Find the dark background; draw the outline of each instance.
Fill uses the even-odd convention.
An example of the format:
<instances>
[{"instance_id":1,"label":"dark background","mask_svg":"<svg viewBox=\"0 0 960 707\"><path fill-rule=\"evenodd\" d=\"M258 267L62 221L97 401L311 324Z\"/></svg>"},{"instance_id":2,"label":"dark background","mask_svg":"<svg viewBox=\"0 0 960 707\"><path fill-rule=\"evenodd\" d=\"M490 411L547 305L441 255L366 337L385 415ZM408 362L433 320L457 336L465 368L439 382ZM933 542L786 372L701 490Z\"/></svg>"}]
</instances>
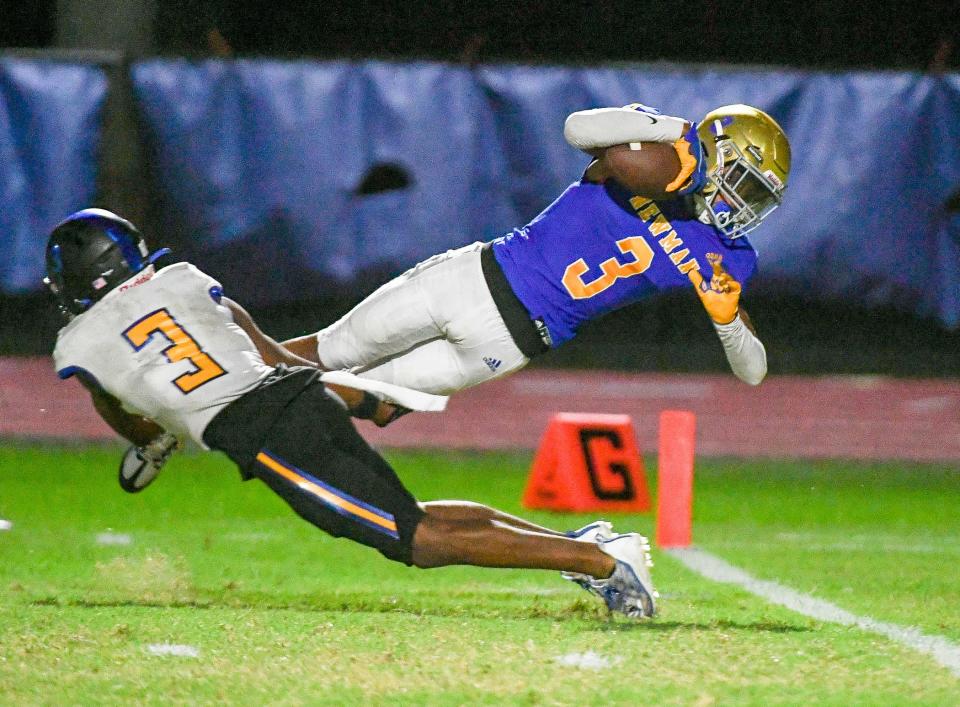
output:
<instances>
[{"instance_id":1,"label":"dark background","mask_svg":"<svg viewBox=\"0 0 960 707\"><path fill-rule=\"evenodd\" d=\"M945 2L902 4L810 2L729 3L709 0L681 3L623 1L490 3L324 2L157 0L151 51L158 54L195 56L366 57L420 58L458 62L585 63L666 61L692 63L760 64L822 70L870 70L955 71L959 65L957 4ZM890 309L864 309L837 304L823 305L752 291L746 303L768 349L771 373L878 373L909 376L960 376L960 333L949 331L933 320L919 320ZM646 302L589 325L575 342L544 357L537 365L620 368L631 370L725 371L726 361L696 298L677 294ZM0 354L47 354L60 322L41 293L0 299ZM0 48L48 48L57 46L57 0L1 1ZM338 297L252 311L266 329L279 338L305 333L330 323L382 279Z\"/></svg>"},{"instance_id":2,"label":"dark background","mask_svg":"<svg viewBox=\"0 0 960 707\"><path fill-rule=\"evenodd\" d=\"M164 54L198 54L233 52L240 55L314 56L319 57L372 56L420 57L456 61L494 61L592 63L607 61L658 61L746 63L826 68L893 68L926 70L957 66L958 8L956 2L840 2L833 0L734 2L695 0L688 2L644 2L639 0L487 2L314 1L252 0L156 0L155 51ZM56 42L56 0L2 0L1 47L50 47Z\"/></svg>"}]
</instances>

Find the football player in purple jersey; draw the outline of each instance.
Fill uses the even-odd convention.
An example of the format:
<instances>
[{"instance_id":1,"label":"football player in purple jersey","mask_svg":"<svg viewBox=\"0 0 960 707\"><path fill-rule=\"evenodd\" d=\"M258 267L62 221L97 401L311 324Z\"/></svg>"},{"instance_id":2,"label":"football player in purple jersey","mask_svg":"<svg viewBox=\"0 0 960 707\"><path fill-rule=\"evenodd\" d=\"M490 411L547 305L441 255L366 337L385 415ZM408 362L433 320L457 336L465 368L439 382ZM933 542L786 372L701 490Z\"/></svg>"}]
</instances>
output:
<instances>
[{"instance_id":1,"label":"football player in purple jersey","mask_svg":"<svg viewBox=\"0 0 960 707\"><path fill-rule=\"evenodd\" d=\"M581 324L660 292L693 285L717 331L734 375L754 386L766 375L766 353L739 301L742 288L756 270L757 254L747 237L782 201L790 166L790 147L784 132L770 115L747 105L729 105L710 111L698 125L639 104L623 107L579 111L568 116L563 134L569 143L594 158L582 176L527 225L489 243L477 243L431 257L379 288L333 325L314 334L285 342L286 348L326 369L348 369L362 376L443 395L519 370L536 356L573 338ZM662 190L638 193L624 167L623 156L641 173L661 151L640 149L648 142L673 144L681 170Z\"/></svg>"}]
</instances>

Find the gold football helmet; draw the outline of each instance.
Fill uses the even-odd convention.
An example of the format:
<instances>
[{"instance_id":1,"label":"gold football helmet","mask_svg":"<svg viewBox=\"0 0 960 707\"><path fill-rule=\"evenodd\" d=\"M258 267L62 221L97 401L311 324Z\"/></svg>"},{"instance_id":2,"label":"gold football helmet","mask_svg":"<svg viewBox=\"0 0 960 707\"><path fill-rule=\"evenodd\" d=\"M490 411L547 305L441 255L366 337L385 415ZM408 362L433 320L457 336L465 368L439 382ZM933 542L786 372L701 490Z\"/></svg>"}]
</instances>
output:
<instances>
[{"instance_id":1,"label":"gold football helmet","mask_svg":"<svg viewBox=\"0 0 960 707\"><path fill-rule=\"evenodd\" d=\"M790 146L784 131L773 118L761 110L741 104L720 107L708 113L699 124L698 134L704 148L707 171L707 182L703 190L696 196L701 220L712 224L727 238L738 238L752 230L780 205L787 183L791 160Z\"/></svg>"}]
</instances>

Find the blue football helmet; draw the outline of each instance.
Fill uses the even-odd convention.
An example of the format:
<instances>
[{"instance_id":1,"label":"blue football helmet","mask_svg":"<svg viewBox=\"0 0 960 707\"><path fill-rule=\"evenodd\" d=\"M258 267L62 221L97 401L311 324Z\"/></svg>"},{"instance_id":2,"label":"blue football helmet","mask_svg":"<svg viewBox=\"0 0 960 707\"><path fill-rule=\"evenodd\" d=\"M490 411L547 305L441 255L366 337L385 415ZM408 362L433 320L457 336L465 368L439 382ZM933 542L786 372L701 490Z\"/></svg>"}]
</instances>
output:
<instances>
[{"instance_id":1,"label":"blue football helmet","mask_svg":"<svg viewBox=\"0 0 960 707\"><path fill-rule=\"evenodd\" d=\"M46 263L47 277L43 280L55 297L62 312L69 317L81 314L119 285L126 281L170 251L164 248L150 254L146 244L138 230L132 223L109 211L97 208L88 208L72 214L54 228L50 234L46 250Z\"/></svg>"}]
</instances>

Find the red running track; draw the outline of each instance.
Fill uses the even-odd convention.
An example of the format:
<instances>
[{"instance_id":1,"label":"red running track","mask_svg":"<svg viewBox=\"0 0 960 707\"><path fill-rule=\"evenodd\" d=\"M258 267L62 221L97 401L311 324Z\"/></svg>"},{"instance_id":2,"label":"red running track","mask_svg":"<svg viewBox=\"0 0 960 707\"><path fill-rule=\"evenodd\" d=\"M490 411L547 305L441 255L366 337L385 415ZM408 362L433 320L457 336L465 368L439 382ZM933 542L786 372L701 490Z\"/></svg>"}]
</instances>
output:
<instances>
[{"instance_id":1,"label":"red running track","mask_svg":"<svg viewBox=\"0 0 960 707\"><path fill-rule=\"evenodd\" d=\"M409 415L383 430L363 422L360 429L371 442L378 446L477 449L535 449L551 414L559 411L631 414L642 451L655 452L658 415L663 409L686 409L697 413L697 454L708 456L887 459L927 461L960 461L960 380L910 380L856 376L807 377L773 376L754 389L730 376L529 370L460 393L452 398L446 413ZM59 382L48 358L0 358L0 437L39 439L115 439L115 435L97 417L83 389L74 381Z\"/></svg>"}]
</instances>

